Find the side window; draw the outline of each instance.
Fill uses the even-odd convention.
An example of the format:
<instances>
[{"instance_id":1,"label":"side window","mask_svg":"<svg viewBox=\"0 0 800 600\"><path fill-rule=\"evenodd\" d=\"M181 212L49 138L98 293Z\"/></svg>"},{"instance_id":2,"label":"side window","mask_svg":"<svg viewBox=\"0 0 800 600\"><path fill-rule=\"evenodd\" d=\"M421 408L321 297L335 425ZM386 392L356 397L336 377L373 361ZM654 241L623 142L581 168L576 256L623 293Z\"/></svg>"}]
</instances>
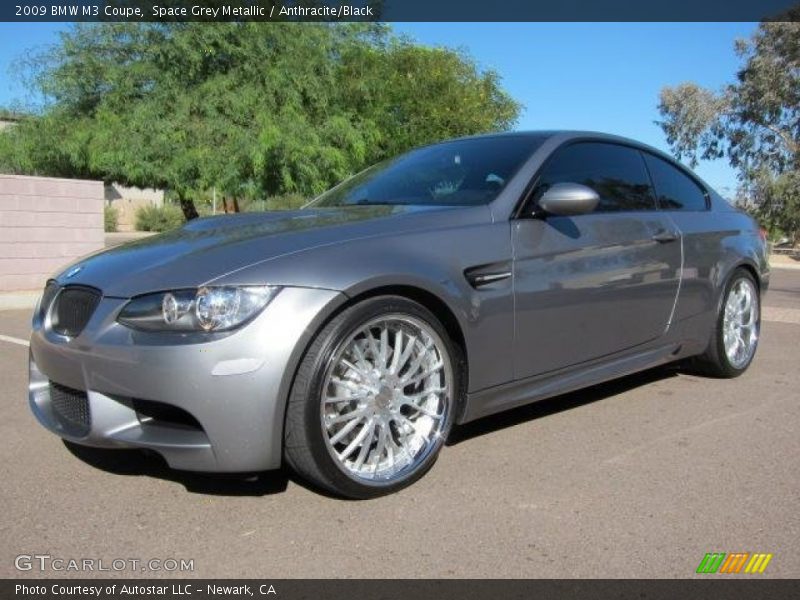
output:
<instances>
[{"instance_id":1,"label":"side window","mask_svg":"<svg viewBox=\"0 0 800 600\"><path fill-rule=\"evenodd\" d=\"M592 188L599 194L600 200L596 211L603 212L645 210L654 210L656 206L645 164L638 150L621 145L596 142L575 143L558 150L541 173L539 184L550 185L558 183L579 183Z\"/></svg>"},{"instance_id":2,"label":"side window","mask_svg":"<svg viewBox=\"0 0 800 600\"><path fill-rule=\"evenodd\" d=\"M675 167L662 159L645 152L643 154L652 178L658 201L659 207L665 210L699 211L706 210L706 195L704 191L695 181Z\"/></svg>"}]
</instances>

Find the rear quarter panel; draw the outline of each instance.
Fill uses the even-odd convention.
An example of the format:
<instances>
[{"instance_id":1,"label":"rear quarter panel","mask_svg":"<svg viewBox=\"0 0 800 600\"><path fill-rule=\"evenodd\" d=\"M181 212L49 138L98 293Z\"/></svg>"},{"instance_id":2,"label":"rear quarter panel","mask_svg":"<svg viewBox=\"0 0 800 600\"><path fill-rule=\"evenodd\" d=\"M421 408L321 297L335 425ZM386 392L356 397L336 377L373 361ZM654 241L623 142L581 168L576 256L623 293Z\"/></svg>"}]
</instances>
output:
<instances>
[{"instance_id":1,"label":"rear quarter panel","mask_svg":"<svg viewBox=\"0 0 800 600\"><path fill-rule=\"evenodd\" d=\"M705 344L716 321L719 305L725 285L733 271L743 265L755 273L762 292L767 289L769 281L769 268L766 247L760 236L758 224L748 215L732 207L718 195L711 194L711 210L698 212L669 211L669 214L681 231L684 257L681 287L675 311L674 321L679 324L691 323L691 327L684 327L685 334L700 344Z\"/></svg>"}]
</instances>

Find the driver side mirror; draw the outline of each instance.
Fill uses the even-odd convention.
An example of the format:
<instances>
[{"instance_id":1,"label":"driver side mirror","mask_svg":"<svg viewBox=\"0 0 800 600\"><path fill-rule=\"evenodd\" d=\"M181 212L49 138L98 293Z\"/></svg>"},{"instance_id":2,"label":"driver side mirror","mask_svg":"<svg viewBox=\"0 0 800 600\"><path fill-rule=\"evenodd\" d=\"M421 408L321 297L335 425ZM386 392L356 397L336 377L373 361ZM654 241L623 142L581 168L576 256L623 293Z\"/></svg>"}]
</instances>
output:
<instances>
[{"instance_id":1,"label":"driver side mirror","mask_svg":"<svg viewBox=\"0 0 800 600\"><path fill-rule=\"evenodd\" d=\"M538 201L538 207L549 214L560 216L574 216L592 212L599 202L600 198L596 191L585 185L574 183L556 183L549 187Z\"/></svg>"}]
</instances>

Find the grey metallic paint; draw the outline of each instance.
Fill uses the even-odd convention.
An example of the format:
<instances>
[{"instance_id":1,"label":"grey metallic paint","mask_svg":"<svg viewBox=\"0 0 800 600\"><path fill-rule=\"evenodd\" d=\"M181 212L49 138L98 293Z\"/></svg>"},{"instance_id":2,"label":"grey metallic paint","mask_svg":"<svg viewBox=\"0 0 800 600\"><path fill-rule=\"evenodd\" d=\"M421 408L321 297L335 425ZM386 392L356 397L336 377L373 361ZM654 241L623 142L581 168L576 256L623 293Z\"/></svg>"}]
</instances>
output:
<instances>
[{"instance_id":1,"label":"grey metallic paint","mask_svg":"<svg viewBox=\"0 0 800 600\"><path fill-rule=\"evenodd\" d=\"M41 423L63 437L87 445L152 448L176 468L209 471L252 471L280 466L285 404L296 368L314 334L329 317L353 299L387 290L435 296L440 315L446 310L464 341L468 372L468 393L460 412L461 422L704 351L713 327L724 284L734 268L747 265L765 290L770 276L764 247L754 222L711 191L709 212L658 211L537 218L525 202L536 173L558 146L580 140L609 141L664 154L628 140L602 134L557 132L536 134L545 140L489 206L457 207L360 206L209 218L190 223L180 230L122 246L76 262L55 278L62 284L83 284L102 289L104 297L85 330L73 340L58 338L38 316L31 337L31 407ZM114 320L128 298L165 289L193 288L207 285L279 285L284 289L258 317L244 327L225 334L146 334L125 328ZM52 420L46 394L36 393L49 380L88 392L95 421L87 438L72 438ZM203 432L184 432L140 423L130 406L130 397L166 402L187 410L202 424ZM653 238L663 232L675 232L678 239L662 242ZM78 263L84 268L68 280L65 276Z\"/></svg>"},{"instance_id":2,"label":"grey metallic paint","mask_svg":"<svg viewBox=\"0 0 800 600\"><path fill-rule=\"evenodd\" d=\"M285 404L278 399L287 395L294 366L299 359L297 345L306 343L327 312L345 300L340 294L326 290L287 287L251 324L208 343L182 343L180 334L168 336L135 332L114 321L125 300L104 298L86 330L74 339L64 343L36 321L31 341L31 382L49 378L73 388L88 390L92 414L92 429L86 438L76 438L61 431L50 415L48 398L31 397L31 407L42 424L67 439L87 445L106 447L142 447L159 451L172 467L190 470L219 471L246 471L278 468L281 457L281 431ZM203 426L204 432L188 432L181 429L140 423L130 404L131 398L166 401L191 413Z\"/></svg>"}]
</instances>

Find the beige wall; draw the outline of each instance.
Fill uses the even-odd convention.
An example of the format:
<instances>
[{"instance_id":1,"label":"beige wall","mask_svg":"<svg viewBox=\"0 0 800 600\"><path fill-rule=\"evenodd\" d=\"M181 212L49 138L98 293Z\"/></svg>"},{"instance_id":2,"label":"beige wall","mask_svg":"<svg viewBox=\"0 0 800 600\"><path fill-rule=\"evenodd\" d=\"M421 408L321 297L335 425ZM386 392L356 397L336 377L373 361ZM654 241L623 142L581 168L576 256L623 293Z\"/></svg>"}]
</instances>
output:
<instances>
[{"instance_id":1,"label":"beige wall","mask_svg":"<svg viewBox=\"0 0 800 600\"><path fill-rule=\"evenodd\" d=\"M108 206L113 207L117 212L117 232L128 232L135 231L136 211L145 206L154 206L161 207L164 203L164 191L148 188L144 189L135 187L129 187L114 183L105 186L105 198Z\"/></svg>"},{"instance_id":2,"label":"beige wall","mask_svg":"<svg viewBox=\"0 0 800 600\"><path fill-rule=\"evenodd\" d=\"M104 244L103 218L104 192L102 182L48 178L0 175L0 291L41 289L47 279L55 271L83 255L101 249Z\"/></svg>"}]
</instances>

